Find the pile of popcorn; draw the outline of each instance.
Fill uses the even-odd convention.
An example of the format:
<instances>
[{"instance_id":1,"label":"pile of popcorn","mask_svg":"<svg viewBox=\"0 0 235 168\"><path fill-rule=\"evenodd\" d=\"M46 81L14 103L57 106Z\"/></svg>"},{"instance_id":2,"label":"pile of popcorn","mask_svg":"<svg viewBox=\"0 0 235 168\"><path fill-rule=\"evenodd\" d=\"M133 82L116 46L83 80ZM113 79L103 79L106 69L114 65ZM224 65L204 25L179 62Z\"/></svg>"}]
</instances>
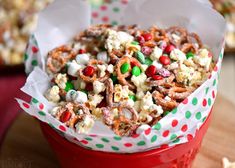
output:
<instances>
[{"instance_id":1,"label":"pile of popcorn","mask_svg":"<svg viewBox=\"0 0 235 168\"><path fill-rule=\"evenodd\" d=\"M0 3L0 65L13 65L23 63L23 59L25 47L29 37L33 30L36 25L36 13L45 7L49 3L53 1L51 0L1 0Z\"/></svg>"},{"instance_id":2,"label":"pile of popcorn","mask_svg":"<svg viewBox=\"0 0 235 168\"><path fill-rule=\"evenodd\" d=\"M72 128L79 133L88 133L97 120L101 121L111 129L119 136L130 136L142 130L154 125L163 117L176 107L206 80L209 76L214 66L211 52L203 45L197 34L189 32L183 28L177 27L172 27L168 29L160 29L154 26L147 30L143 30L134 25L126 26L97 25L91 27L77 35L71 43L55 48L49 52L46 60L47 66L47 72L51 79L51 86L44 94L48 101L53 102L55 107L49 113L67 126Z\"/></svg>"}]
</instances>

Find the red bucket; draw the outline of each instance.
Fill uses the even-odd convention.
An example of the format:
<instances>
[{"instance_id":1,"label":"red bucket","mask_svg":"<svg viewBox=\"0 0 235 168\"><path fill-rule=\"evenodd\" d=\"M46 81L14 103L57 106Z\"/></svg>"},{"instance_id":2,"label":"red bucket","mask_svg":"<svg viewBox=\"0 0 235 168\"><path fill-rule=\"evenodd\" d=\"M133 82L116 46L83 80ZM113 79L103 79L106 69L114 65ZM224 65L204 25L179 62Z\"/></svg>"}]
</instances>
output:
<instances>
[{"instance_id":1,"label":"red bucket","mask_svg":"<svg viewBox=\"0 0 235 168\"><path fill-rule=\"evenodd\" d=\"M197 132L195 137L188 142L183 144L177 145L174 147L156 149L145 152L130 154L120 154L104 152L95 151L84 148L70 142L61 136L47 124L41 122L41 128L44 134L55 153L56 154L62 168L125 168L160 168L187 168L191 167L193 161L200 147L203 138L208 128L210 121L211 116L210 114L204 123L198 132Z\"/></svg>"}]
</instances>

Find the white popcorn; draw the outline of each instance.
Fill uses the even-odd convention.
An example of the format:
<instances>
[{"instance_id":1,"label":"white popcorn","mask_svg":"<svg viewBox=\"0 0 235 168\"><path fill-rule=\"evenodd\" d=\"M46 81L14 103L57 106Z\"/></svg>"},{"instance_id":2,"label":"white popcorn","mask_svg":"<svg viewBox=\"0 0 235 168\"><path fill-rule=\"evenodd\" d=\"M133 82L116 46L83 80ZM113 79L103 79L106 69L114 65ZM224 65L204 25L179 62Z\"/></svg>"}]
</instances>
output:
<instances>
[{"instance_id":1,"label":"white popcorn","mask_svg":"<svg viewBox=\"0 0 235 168\"><path fill-rule=\"evenodd\" d=\"M131 80L137 88L141 90L146 91L150 89L149 86L146 85L146 81L147 77L145 74L146 73L142 73L138 76L133 75L131 78Z\"/></svg>"},{"instance_id":2,"label":"white popcorn","mask_svg":"<svg viewBox=\"0 0 235 168\"><path fill-rule=\"evenodd\" d=\"M69 90L66 94L66 101L73 101L74 95L78 94L77 93L77 91L75 90L71 90L73 89Z\"/></svg>"},{"instance_id":3,"label":"white popcorn","mask_svg":"<svg viewBox=\"0 0 235 168\"><path fill-rule=\"evenodd\" d=\"M92 119L91 115L86 115L83 120L84 121L78 122L75 126L77 134L78 133L88 133L92 127L93 127L95 122L93 118Z\"/></svg>"},{"instance_id":4,"label":"white popcorn","mask_svg":"<svg viewBox=\"0 0 235 168\"><path fill-rule=\"evenodd\" d=\"M89 55L85 53L86 54L78 54L75 59L79 65L84 65L88 63L90 59L90 56Z\"/></svg>"},{"instance_id":5,"label":"white popcorn","mask_svg":"<svg viewBox=\"0 0 235 168\"><path fill-rule=\"evenodd\" d=\"M212 59L212 57L209 57L209 51L206 49L200 49L199 52L199 54L193 57L193 60L200 65L204 67L205 67L205 68L208 72Z\"/></svg>"},{"instance_id":6,"label":"white popcorn","mask_svg":"<svg viewBox=\"0 0 235 168\"><path fill-rule=\"evenodd\" d=\"M86 85L86 83L79 77L78 76L77 80L73 80L72 82L74 86L75 89L77 90L81 90L85 89Z\"/></svg>"},{"instance_id":7,"label":"white popcorn","mask_svg":"<svg viewBox=\"0 0 235 168\"><path fill-rule=\"evenodd\" d=\"M76 95L75 93L72 97L74 102L77 103L84 103L88 101L87 94L83 92L79 91L78 90Z\"/></svg>"},{"instance_id":8,"label":"white popcorn","mask_svg":"<svg viewBox=\"0 0 235 168\"><path fill-rule=\"evenodd\" d=\"M128 99L127 104L128 105L131 107L134 107L135 103L132 99Z\"/></svg>"},{"instance_id":9,"label":"white popcorn","mask_svg":"<svg viewBox=\"0 0 235 168\"><path fill-rule=\"evenodd\" d=\"M88 95L89 101L88 100L89 104L91 107L92 108L96 107L102 100L103 98L104 97L98 94L93 94L95 95L90 94Z\"/></svg>"},{"instance_id":10,"label":"white popcorn","mask_svg":"<svg viewBox=\"0 0 235 168\"><path fill-rule=\"evenodd\" d=\"M160 69L164 66L162 64L155 60L155 61L152 62L152 65L156 66L157 69Z\"/></svg>"},{"instance_id":11,"label":"white popcorn","mask_svg":"<svg viewBox=\"0 0 235 168\"><path fill-rule=\"evenodd\" d=\"M123 86L119 84L116 84L114 87L114 102L127 101L128 101L129 97L129 91L130 93L128 86Z\"/></svg>"},{"instance_id":12,"label":"white popcorn","mask_svg":"<svg viewBox=\"0 0 235 168\"><path fill-rule=\"evenodd\" d=\"M171 101L171 98L168 96L167 95L164 99L167 101Z\"/></svg>"},{"instance_id":13,"label":"white popcorn","mask_svg":"<svg viewBox=\"0 0 235 168\"><path fill-rule=\"evenodd\" d=\"M227 158L223 158L223 168L235 168L235 162L230 162Z\"/></svg>"},{"instance_id":14,"label":"white popcorn","mask_svg":"<svg viewBox=\"0 0 235 168\"><path fill-rule=\"evenodd\" d=\"M186 58L185 52L184 54L181 50L177 49L173 49L170 54L170 58L177 61L181 63L184 63L182 62L187 59Z\"/></svg>"},{"instance_id":15,"label":"white popcorn","mask_svg":"<svg viewBox=\"0 0 235 168\"><path fill-rule=\"evenodd\" d=\"M57 106L55 107L50 111L48 112L54 117L56 117L56 115L59 111L61 108L61 106Z\"/></svg>"},{"instance_id":16,"label":"white popcorn","mask_svg":"<svg viewBox=\"0 0 235 168\"><path fill-rule=\"evenodd\" d=\"M68 63L67 66L68 64L68 74L72 76L77 77L78 75L78 70L79 70L85 66L79 65L74 59L73 61Z\"/></svg>"},{"instance_id":17,"label":"white popcorn","mask_svg":"<svg viewBox=\"0 0 235 168\"><path fill-rule=\"evenodd\" d=\"M102 61L105 62L109 62L110 59L109 58L106 51L102 51L104 52L99 52L97 55L97 59Z\"/></svg>"},{"instance_id":18,"label":"white popcorn","mask_svg":"<svg viewBox=\"0 0 235 168\"><path fill-rule=\"evenodd\" d=\"M110 63L107 67L107 71L110 73L113 73L114 71L114 66L111 64Z\"/></svg>"},{"instance_id":19,"label":"white popcorn","mask_svg":"<svg viewBox=\"0 0 235 168\"><path fill-rule=\"evenodd\" d=\"M150 58L154 61L157 60L157 62L162 55L163 54L163 50L160 48L156 46L155 45L155 49L154 47L152 54L151 52Z\"/></svg>"},{"instance_id":20,"label":"white popcorn","mask_svg":"<svg viewBox=\"0 0 235 168\"><path fill-rule=\"evenodd\" d=\"M93 89L95 94L98 94L104 91L105 91L105 87L104 83L102 83L98 81L94 81L93 84Z\"/></svg>"},{"instance_id":21,"label":"white popcorn","mask_svg":"<svg viewBox=\"0 0 235 168\"><path fill-rule=\"evenodd\" d=\"M107 69L105 65L97 65L97 66L100 71L100 77L104 77L106 73L106 69Z\"/></svg>"},{"instance_id":22,"label":"white popcorn","mask_svg":"<svg viewBox=\"0 0 235 168\"><path fill-rule=\"evenodd\" d=\"M106 41L105 42L105 48L110 52L114 49L121 50L119 49L123 49L126 44L132 42L134 40L133 36L132 36L125 32L120 31L118 32L114 30L108 29L107 31L108 37Z\"/></svg>"},{"instance_id":23,"label":"white popcorn","mask_svg":"<svg viewBox=\"0 0 235 168\"><path fill-rule=\"evenodd\" d=\"M56 103L60 100L60 98L59 94L60 90L58 86L53 86L52 88L48 89L46 93L45 92L45 96L49 102L50 101Z\"/></svg>"},{"instance_id":24,"label":"white popcorn","mask_svg":"<svg viewBox=\"0 0 235 168\"><path fill-rule=\"evenodd\" d=\"M92 116L93 114L96 118L97 119L101 119L103 115L103 113L101 109L102 108L96 108L92 110Z\"/></svg>"},{"instance_id":25,"label":"white popcorn","mask_svg":"<svg viewBox=\"0 0 235 168\"><path fill-rule=\"evenodd\" d=\"M136 111L140 111L140 107L141 101L138 101L138 100L134 102L134 108Z\"/></svg>"},{"instance_id":26,"label":"white popcorn","mask_svg":"<svg viewBox=\"0 0 235 168\"><path fill-rule=\"evenodd\" d=\"M168 70L173 70L178 68L179 66L180 65L176 62L171 63L168 67Z\"/></svg>"},{"instance_id":27,"label":"white popcorn","mask_svg":"<svg viewBox=\"0 0 235 168\"><path fill-rule=\"evenodd\" d=\"M55 78L55 83L60 87L58 88L65 89L67 81L67 76L68 75L64 74L58 73L60 74L57 74Z\"/></svg>"}]
</instances>

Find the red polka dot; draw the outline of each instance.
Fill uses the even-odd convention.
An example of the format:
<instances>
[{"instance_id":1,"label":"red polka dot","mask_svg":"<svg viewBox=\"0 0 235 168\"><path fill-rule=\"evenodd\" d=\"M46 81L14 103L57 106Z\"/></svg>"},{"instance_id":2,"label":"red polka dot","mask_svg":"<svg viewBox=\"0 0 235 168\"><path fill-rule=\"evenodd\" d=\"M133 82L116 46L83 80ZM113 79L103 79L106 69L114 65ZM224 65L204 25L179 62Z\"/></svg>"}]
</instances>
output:
<instances>
[{"instance_id":1,"label":"red polka dot","mask_svg":"<svg viewBox=\"0 0 235 168\"><path fill-rule=\"evenodd\" d=\"M101 8L100 9L103 11L107 10L107 6L103 5L99 7Z\"/></svg>"},{"instance_id":2,"label":"red polka dot","mask_svg":"<svg viewBox=\"0 0 235 168\"><path fill-rule=\"evenodd\" d=\"M124 146L128 147L132 147L132 144L130 143L125 143Z\"/></svg>"},{"instance_id":3,"label":"red polka dot","mask_svg":"<svg viewBox=\"0 0 235 168\"><path fill-rule=\"evenodd\" d=\"M42 111L44 107L44 105L42 103L39 105L39 107Z\"/></svg>"},{"instance_id":4,"label":"red polka dot","mask_svg":"<svg viewBox=\"0 0 235 168\"><path fill-rule=\"evenodd\" d=\"M89 136L93 137L97 137L97 135L93 134L89 135Z\"/></svg>"},{"instance_id":5,"label":"red polka dot","mask_svg":"<svg viewBox=\"0 0 235 168\"><path fill-rule=\"evenodd\" d=\"M209 78L210 80L212 76L212 75L210 73Z\"/></svg>"},{"instance_id":6,"label":"red polka dot","mask_svg":"<svg viewBox=\"0 0 235 168\"><path fill-rule=\"evenodd\" d=\"M132 138L136 138L139 137L139 134L134 134L133 133Z\"/></svg>"},{"instance_id":7,"label":"red polka dot","mask_svg":"<svg viewBox=\"0 0 235 168\"><path fill-rule=\"evenodd\" d=\"M169 148L169 145L168 144L164 144L159 147L163 149Z\"/></svg>"},{"instance_id":8,"label":"red polka dot","mask_svg":"<svg viewBox=\"0 0 235 168\"><path fill-rule=\"evenodd\" d=\"M34 46L32 48L32 52L35 53L39 52L38 51L38 48Z\"/></svg>"},{"instance_id":9,"label":"red polka dot","mask_svg":"<svg viewBox=\"0 0 235 168\"><path fill-rule=\"evenodd\" d=\"M182 126L181 129L182 132L186 132L188 130L188 126L186 124Z\"/></svg>"},{"instance_id":10,"label":"red polka dot","mask_svg":"<svg viewBox=\"0 0 235 168\"><path fill-rule=\"evenodd\" d=\"M102 19L103 22L108 22L109 20L110 19L106 16L105 15Z\"/></svg>"},{"instance_id":11,"label":"red polka dot","mask_svg":"<svg viewBox=\"0 0 235 168\"><path fill-rule=\"evenodd\" d=\"M193 139L193 135L189 134L187 136L188 141L192 140Z\"/></svg>"},{"instance_id":12,"label":"red polka dot","mask_svg":"<svg viewBox=\"0 0 235 168\"><path fill-rule=\"evenodd\" d=\"M145 135L149 135L151 132L151 128L149 128L143 132L145 132Z\"/></svg>"},{"instance_id":13,"label":"red polka dot","mask_svg":"<svg viewBox=\"0 0 235 168\"><path fill-rule=\"evenodd\" d=\"M122 4L128 4L128 0L122 0L122 2L121 0Z\"/></svg>"},{"instance_id":14,"label":"red polka dot","mask_svg":"<svg viewBox=\"0 0 235 168\"><path fill-rule=\"evenodd\" d=\"M73 140L78 142L80 141L76 138L73 138Z\"/></svg>"},{"instance_id":15,"label":"red polka dot","mask_svg":"<svg viewBox=\"0 0 235 168\"><path fill-rule=\"evenodd\" d=\"M172 127L176 127L178 124L178 120L174 119L172 122Z\"/></svg>"},{"instance_id":16,"label":"red polka dot","mask_svg":"<svg viewBox=\"0 0 235 168\"><path fill-rule=\"evenodd\" d=\"M93 12L92 15L93 18L96 18L100 15L96 12Z\"/></svg>"},{"instance_id":17,"label":"red polka dot","mask_svg":"<svg viewBox=\"0 0 235 168\"><path fill-rule=\"evenodd\" d=\"M214 71L218 71L218 67L216 65L214 68Z\"/></svg>"},{"instance_id":18,"label":"red polka dot","mask_svg":"<svg viewBox=\"0 0 235 168\"><path fill-rule=\"evenodd\" d=\"M86 145L87 143L88 145L88 141L84 140L81 140L80 142Z\"/></svg>"},{"instance_id":19,"label":"red polka dot","mask_svg":"<svg viewBox=\"0 0 235 168\"><path fill-rule=\"evenodd\" d=\"M59 129L65 132L66 130L66 129L62 124L61 126L60 124Z\"/></svg>"},{"instance_id":20,"label":"red polka dot","mask_svg":"<svg viewBox=\"0 0 235 168\"><path fill-rule=\"evenodd\" d=\"M164 131L162 135L163 137L167 137L169 134L169 130L165 130L167 131Z\"/></svg>"},{"instance_id":21,"label":"red polka dot","mask_svg":"<svg viewBox=\"0 0 235 168\"><path fill-rule=\"evenodd\" d=\"M203 106L205 107L207 104L207 100L205 98L202 103Z\"/></svg>"},{"instance_id":22,"label":"red polka dot","mask_svg":"<svg viewBox=\"0 0 235 168\"><path fill-rule=\"evenodd\" d=\"M215 98L215 91L213 89L212 93L212 97Z\"/></svg>"},{"instance_id":23,"label":"red polka dot","mask_svg":"<svg viewBox=\"0 0 235 168\"><path fill-rule=\"evenodd\" d=\"M182 103L185 104L189 103L188 102L188 98L187 98L185 99L184 99Z\"/></svg>"},{"instance_id":24,"label":"red polka dot","mask_svg":"<svg viewBox=\"0 0 235 168\"><path fill-rule=\"evenodd\" d=\"M23 106L28 109L29 107L30 109L30 105L26 103L22 103Z\"/></svg>"}]
</instances>

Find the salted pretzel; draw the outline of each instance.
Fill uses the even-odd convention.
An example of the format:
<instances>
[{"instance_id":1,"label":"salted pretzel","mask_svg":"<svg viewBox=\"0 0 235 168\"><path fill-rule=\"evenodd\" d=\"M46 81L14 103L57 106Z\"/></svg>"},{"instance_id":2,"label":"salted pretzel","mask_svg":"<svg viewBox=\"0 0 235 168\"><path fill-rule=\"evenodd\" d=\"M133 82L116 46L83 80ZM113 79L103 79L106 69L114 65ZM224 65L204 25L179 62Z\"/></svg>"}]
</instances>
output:
<instances>
[{"instance_id":1,"label":"salted pretzel","mask_svg":"<svg viewBox=\"0 0 235 168\"><path fill-rule=\"evenodd\" d=\"M92 76L88 76L84 75L83 70L84 69L80 69L78 72L79 77L86 82L92 83L93 82L97 80L98 81L103 82L107 80L109 78L110 74L107 70L105 76L101 77L99 75L99 71L97 67L97 65L104 65L104 62L100 60L93 59L89 61L88 66L91 66L95 68L95 74Z\"/></svg>"},{"instance_id":2,"label":"salted pretzel","mask_svg":"<svg viewBox=\"0 0 235 168\"><path fill-rule=\"evenodd\" d=\"M117 68L117 78L120 83L120 84L125 85L127 85L128 86L130 90L134 90L136 88L134 84L130 83L125 79L130 76L131 68L129 68L128 72L127 72L124 74L122 74L121 70L121 66L125 63L129 63L127 64L131 65L131 63L135 64L135 65L140 67L141 66L140 62L136 59L132 57L131 58L127 56L125 56L121 58L118 62L116 66Z\"/></svg>"},{"instance_id":3,"label":"salted pretzel","mask_svg":"<svg viewBox=\"0 0 235 168\"><path fill-rule=\"evenodd\" d=\"M153 26L150 28L150 32L154 38L154 40L158 42L159 41L163 41L161 40L168 42L169 42L169 39L168 38L165 30L155 27L157 26Z\"/></svg>"},{"instance_id":4,"label":"salted pretzel","mask_svg":"<svg viewBox=\"0 0 235 168\"><path fill-rule=\"evenodd\" d=\"M167 36L169 39L170 43L174 45L179 48L180 48L181 44L186 40L187 36L187 31L186 29L174 26L175 27L170 27L170 28L166 30L167 34ZM179 38L177 41L173 38L173 36L172 35L174 34L180 37Z\"/></svg>"},{"instance_id":5,"label":"salted pretzel","mask_svg":"<svg viewBox=\"0 0 235 168\"><path fill-rule=\"evenodd\" d=\"M196 53L198 52L198 49L195 44L190 43L186 43L181 46L181 51L185 53L191 52Z\"/></svg>"},{"instance_id":6,"label":"salted pretzel","mask_svg":"<svg viewBox=\"0 0 235 168\"><path fill-rule=\"evenodd\" d=\"M147 84L151 87L157 87L163 85L167 83L172 83L175 78L175 75L173 74L172 73L169 77L161 79L162 80L154 80L150 78L149 78L146 80Z\"/></svg>"},{"instance_id":7,"label":"salted pretzel","mask_svg":"<svg viewBox=\"0 0 235 168\"><path fill-rule=\"evenodd\" d=\"M203 45L201 40L199 36L195 33L189 33L187 36L187 42L191 44L198 44L198 47L196 48L201 48Z\"/></svg>"},{"instance_id":8,"label":"salted pretzel","mask_svg":"<svg viewBox=\"0 0 235 168\"><path fill-rule=\"evenodd\" d=\"M48 55L47 63L47 67L51 72L56 73L60 71L66 64L68 61L76 56L76 52L72 50L73 49L69 46L65 45L58 47L49 52Z\"/></svg>"}]
</instances>

